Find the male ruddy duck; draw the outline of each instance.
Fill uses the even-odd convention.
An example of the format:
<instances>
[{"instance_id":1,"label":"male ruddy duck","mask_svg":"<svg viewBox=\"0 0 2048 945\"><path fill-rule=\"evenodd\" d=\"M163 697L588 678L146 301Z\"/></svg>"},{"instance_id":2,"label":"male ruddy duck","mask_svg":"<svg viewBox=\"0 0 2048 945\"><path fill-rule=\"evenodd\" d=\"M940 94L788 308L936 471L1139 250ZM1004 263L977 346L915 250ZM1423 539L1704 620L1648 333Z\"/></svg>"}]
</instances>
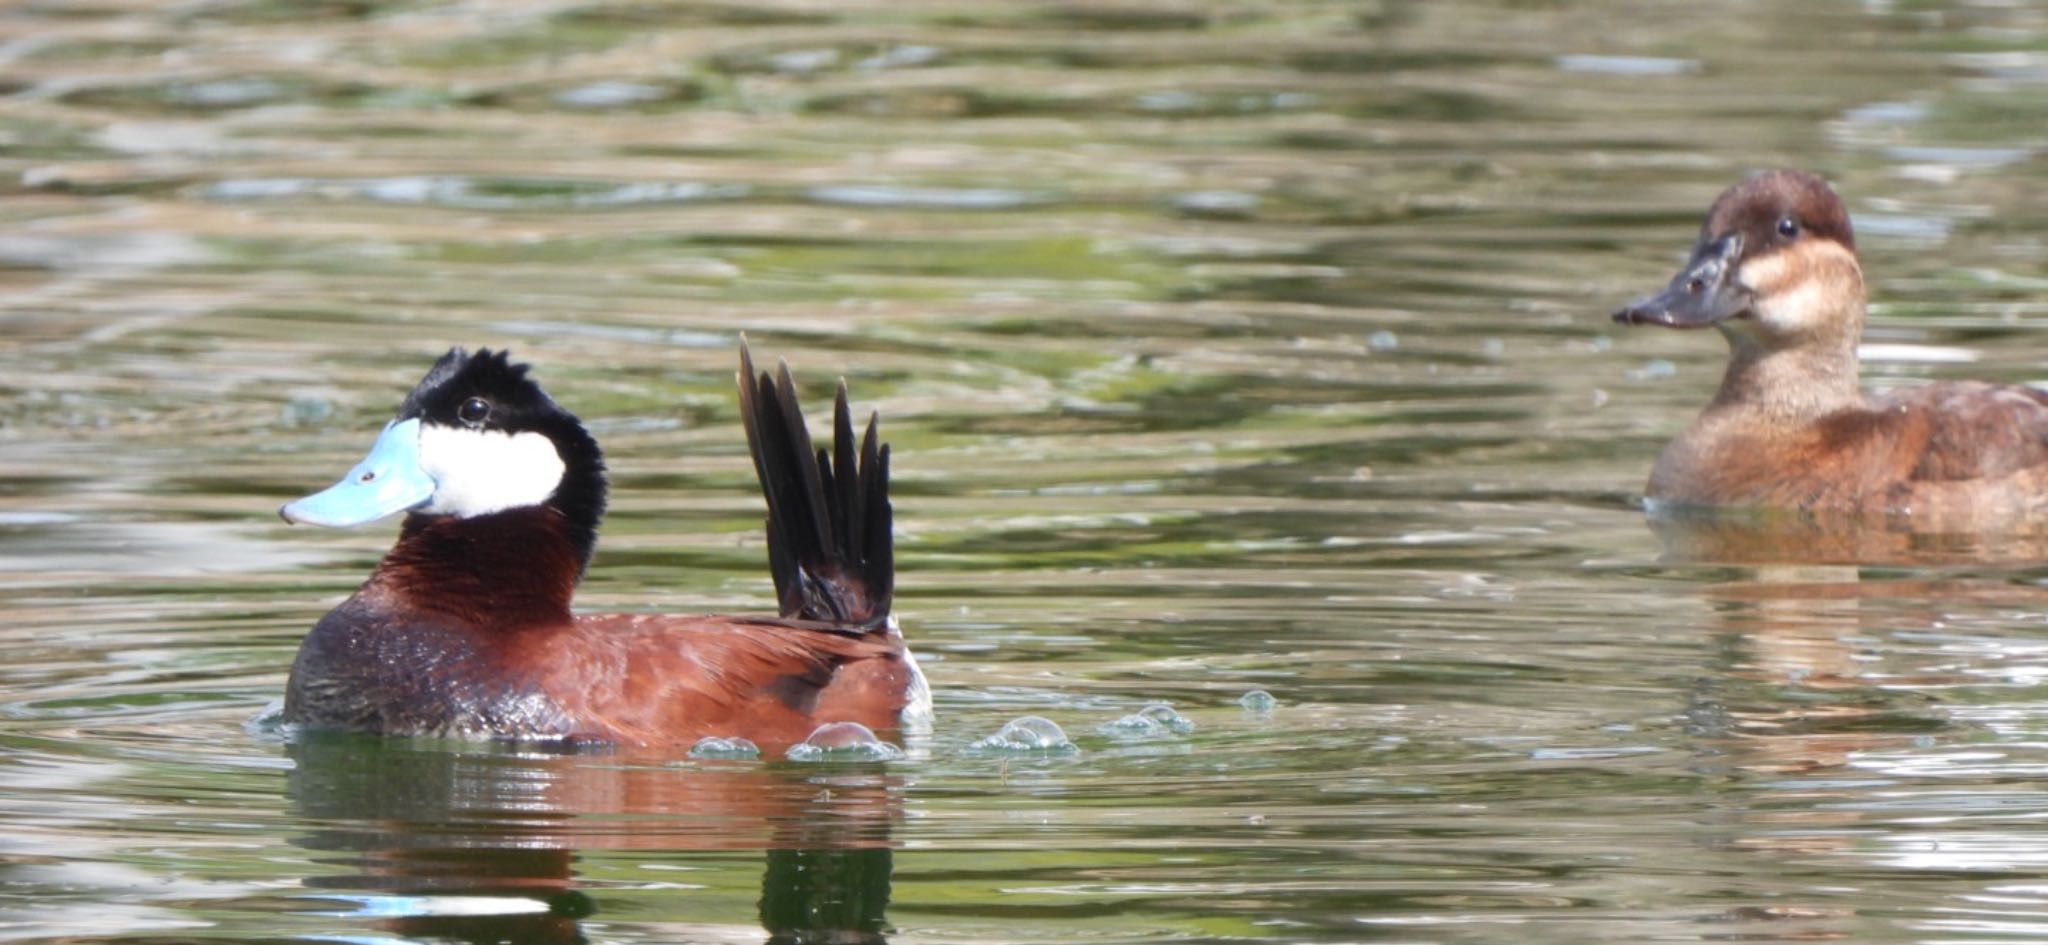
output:
<instances>
[{"instance_id":1,"label":"male ruddy duck","mask_svg":"<svg viewBox=\"0 0 2048 945\"><path fill-rule=\"evenodd\" d=\"M1762 173L1725 190L1710 207L1689 261L1663 292L1632 303L1613 315L1618 322L1679 328L1716 327L1727 340L1732 354L1718 394L1699 417L1661 452L1646 486L1646 497L1659 503L1792 509L1908 518L1915 528L1980 529L2010 524L2012 518L2048 504L2048 395L2028 388L1972 382L1941 383L1866 395L1858 386L1857 346L1865 324L1865 291L1848 215L1840 199L1820 178L1804 172L1783 170Z\"/></svg>"},{"instance_id":2,"label":"male ruddy duck","mask_svg":"<svg viewBox=\"0 0 2048 945\"><path fill-rule=\"evenodd\" d=\"M303 726L384 734L560 740L631 745L687 744L704 736L745 737L776 753L828 722L854 722L885 732L929 714L929 691L889 612L893 589L892 509L887 494L889 449L878 443L874 416L857 448L843 381L838 389L833 449L814 452L787 368L757 375L742 343L739 378L741 412L756 471L767 499L767 549L781 616L571 615L570 600L592 554L606 499L605 464L593 437L502 352L450 350L405 399L364 460L333 487L281 507L289 522L345 527L408 511L398 540L363 586L319 621L300 646L288 684L284 720Z\"/></svg>"}]
</instances>

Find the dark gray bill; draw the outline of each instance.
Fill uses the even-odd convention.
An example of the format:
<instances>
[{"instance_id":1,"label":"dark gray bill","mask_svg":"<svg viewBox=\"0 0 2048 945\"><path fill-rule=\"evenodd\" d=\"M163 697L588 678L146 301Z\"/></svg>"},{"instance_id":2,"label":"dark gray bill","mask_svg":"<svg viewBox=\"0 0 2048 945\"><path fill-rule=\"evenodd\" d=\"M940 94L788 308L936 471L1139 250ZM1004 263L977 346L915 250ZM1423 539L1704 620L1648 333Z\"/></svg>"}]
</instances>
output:
<instances>
[{"instance_id":1,"label":"dark gray bill","mask_svg":"<svg viewBox=\"0 0 2048 945\"><path fill-rule=\"evenodd\" d=\"M1738 233L1732 233L1715 242L1699 245L1687 267L1675 276L1664 291L1635 301L1613 314L1614 321L1634 325L1657 325L1681 328L1704 327L1744 313L1752 302L1751 294L1732 278L1734 264L1740 254L1743 237Z\"/></svg>"}]
</instances>

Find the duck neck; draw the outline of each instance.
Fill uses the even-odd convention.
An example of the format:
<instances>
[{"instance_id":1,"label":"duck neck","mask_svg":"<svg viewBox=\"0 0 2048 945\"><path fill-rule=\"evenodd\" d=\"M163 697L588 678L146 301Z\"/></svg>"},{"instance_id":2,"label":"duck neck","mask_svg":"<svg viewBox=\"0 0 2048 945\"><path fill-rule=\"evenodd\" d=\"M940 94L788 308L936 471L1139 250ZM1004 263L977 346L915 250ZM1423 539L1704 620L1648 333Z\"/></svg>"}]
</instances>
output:
<instances>
[{"instance_id":1,"label":"duck neck","mask_svg":"<svg viewBox=\"0 0 2048 945\"><path fill-rule=\"evenodd\" d=\"M1708 410L1733 410L1761 412L1775 419L1799 421L1809 420L1863 404L1856 350L1857 339L1852 335L1825 344L1778 347L1762 344L1747 336L1730 332L1731 358L1718 393Z\"/></svg>"},{"instance_id":2,"label":"duck neck","mask_svg":"<svg viewBox=\"0 0 2048 945\"><path fill-rule=\"evenodd\" d=\"M586 534L550 505L516 509L468 518L414 514L407 516L396 544L384 557L370 583L405 597L416 607L450 613L482 626L510 628L562 623L570 619L570 602L589 555Z\"/></svg>"}]
</instances>

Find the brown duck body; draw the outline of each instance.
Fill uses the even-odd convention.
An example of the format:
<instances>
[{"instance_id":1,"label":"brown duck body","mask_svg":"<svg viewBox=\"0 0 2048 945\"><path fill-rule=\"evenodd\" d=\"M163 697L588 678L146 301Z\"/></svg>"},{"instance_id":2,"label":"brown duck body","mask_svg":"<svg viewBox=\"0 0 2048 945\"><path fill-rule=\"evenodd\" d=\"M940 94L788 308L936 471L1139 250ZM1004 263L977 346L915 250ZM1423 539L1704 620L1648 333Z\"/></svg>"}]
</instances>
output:
<instances>
[{"instance_id":1,"label":"brown duck body","mask_svg":"<svg viewBox=\"0 0 2048 945\"><path fill-rule=\"evenodd\" d=\"M1902 519L1923 530L1999 528L2048 508L2048 396L2029 388L1973 382L1949 382L1867 395L1860 389L1856 349L1865 324L1865 289L1845 208L1827 184L1806 173L1782 171L1760 175L1726 190L1709 211L1691 260L1663 293L1635 302L1615 315L1622 322L1682 327L1714 326L1730 343L1730 363L1716 397L1658 458L1644 491L1651 501L1686 505L1764 507Z\"/></svg>"},{"instance_id":2,"label":"brown duck body","mask_svg":"<svg viewBox=\"0 0 2048 945\"><path fill-rule=\"evenodd\" d=\"M828 721L854 721L882 733L896 728L914 696L916 673L899 632L888 622L861 631L813 621L767 617L568 613L576 561L551 512L529 508L479 519L410 518L399 541L364 586L320 621L301 645L288 689L286 718L313 727L409 735L562 739L630 745L687 744L705 736L746 737L777 753ZM523 571L555 578L507 583L504 576Z\"/></svg>"},{"instance_id":3,"label":"brown duck body","mask_svg":"<svg viewBox=\"0 0 2048 945\"><path fill-rule=\"evenodd\" d=\"M1884 392L1805 421L1786 421L1740 406L1711 406L1661 452L1644 491L1652 499L1689 504L1841 511L1908 517L1932 529L1997 527L2048 508L2048 395L2028 388L1972 382L1952 382Z\"/></svg>"},{"instance_id":4,"label":"brown duck body","mask_svg":"<svg viewBox=\"0 0 2048 945\"><path fill-rule=\"evenodd\" d=\"M593 504L557 494L547 502L472 515L410 513L396 543L362 587L319 621L301 645L287 690L285 718L296 725L386 734L567 740L628 745L688 744L706 736L743 737L777 754L828 722L856 722L880 733L899 729L906 716L928 711L928 690L887 608L892 595L885 451L877 448L871 424L862 455L855 459L843 390L838 407L838 455L812 453L787 375L755 380L746 364L742 399L757 466L769 497L769 546L784 609L782 616L572 615L571 600L595 535ZM599 471L582 479L603 489Z\"/></svg>"}]
</instances>

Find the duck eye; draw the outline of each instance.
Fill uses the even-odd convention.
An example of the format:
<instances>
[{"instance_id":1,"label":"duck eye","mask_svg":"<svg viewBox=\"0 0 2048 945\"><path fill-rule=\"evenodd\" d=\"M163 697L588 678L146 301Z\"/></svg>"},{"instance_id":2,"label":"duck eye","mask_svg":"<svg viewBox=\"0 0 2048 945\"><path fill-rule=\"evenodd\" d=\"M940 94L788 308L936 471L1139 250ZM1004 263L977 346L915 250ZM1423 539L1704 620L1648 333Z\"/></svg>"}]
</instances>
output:
<instances>
[{"instance_id":1,"label":"duck eye","mask_svg":"<svg viewBox=\"0 0 2048 945\"><path fill-rule=\"evenodd\" d=\"M1788 216L1780 219L1777 223L1776 228L1779 235L1788 239L1797 237L1799 230L1799 225L1794 219Z\"/></svg>"},{"instance_id":2,"label":"duck eye","mask_svg":"<svg viewBox=\"0 0 2048 945\"><path fill-rule=\"evenodd\" d=\"M489 403L481 398L472 397L463 402L458 408L457 413L458 418L465 423L473 425L481 424L490 415L491 407Z\"/></svg>"}]
</instances>

